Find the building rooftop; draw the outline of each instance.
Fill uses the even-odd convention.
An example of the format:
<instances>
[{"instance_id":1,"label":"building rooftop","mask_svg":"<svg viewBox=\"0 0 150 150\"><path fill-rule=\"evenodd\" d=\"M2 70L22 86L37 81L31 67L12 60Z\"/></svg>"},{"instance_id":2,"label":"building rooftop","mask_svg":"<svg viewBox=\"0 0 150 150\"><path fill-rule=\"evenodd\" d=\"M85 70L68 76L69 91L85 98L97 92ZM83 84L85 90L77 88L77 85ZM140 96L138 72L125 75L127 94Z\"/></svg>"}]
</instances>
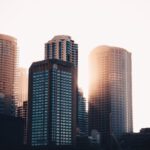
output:
<instances>
[{"instance_id":1,"label":"building rooftop","mask_svg":"<svg viewBox=\"0 0 150 150\"><path fill-rule=\"evenodd\" d=\"M0 34L0 39L5 40L7 40L15 42L18 40L12 36L4 34Z\"/></svg>"}]
</instances>

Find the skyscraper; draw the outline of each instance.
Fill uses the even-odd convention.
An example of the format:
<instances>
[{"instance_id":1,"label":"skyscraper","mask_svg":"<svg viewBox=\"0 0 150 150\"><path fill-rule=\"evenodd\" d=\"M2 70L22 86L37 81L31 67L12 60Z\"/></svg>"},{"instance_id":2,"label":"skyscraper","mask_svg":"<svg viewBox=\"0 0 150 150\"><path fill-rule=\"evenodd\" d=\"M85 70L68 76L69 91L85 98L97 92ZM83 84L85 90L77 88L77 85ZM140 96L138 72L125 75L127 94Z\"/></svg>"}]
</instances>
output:
<instances>
[{"instance_id":1,"label":"skyscraper","mask_svg":"<svg viewBox=\"0 0 150 150\"><path fill-rule=\"evenodd\" d=\"M101 46L96 48L91 52L90 57L90 75L89 98L89 134L93 130L97 130L100 134L100 136L111 135L116 137L120 137L123 133L128 132L132 132L132 91L131 68L131 53L127 52L126 50L122 48L105 46Z\"/></svg>"},{"instance_id":2,"label":"skyscraper","mask_svg":"<svg viewBox=\"0 0 150 150\"><path fill-rule=\"evenodd\" d=\"M60 35L56 36L45 44L45 60L33 63L29 70L29 92L28 115L28 131L27 136L28 144L34 146L47 145L45 146L56 145L76 145L76 130L77 108L77 78L78 56L78 45L74 43L70 36Z\"/></svg>"},{"instance_id":3,"label":"skyscraper","mask_svg":"<svg viewBox=\"0 0 150 150\"><path fill-rule=\"evenodd\" d=\"M76 72L75 68L72 63L54 59L47 59L47 60L36 62L31 65L29 72L29 92L28 127L28 144L33 146L48 145L46 146L55 145L74 145L76 140L75 141L76 135L76 101L77 85Z\"/></svg>"},{"instance_id":4,"label":"skyscraper","mask_svg":"<svg viewBox=\"0 0 150 150\"><path fill-rule=\"evenodd\" d=\"M62 35L57 35L59 36L55 36L52 40L48 41L45 45L45 59L56 59L65 61L73 63L76 68L78 65L78 44L74 43L74 42L71 38L70 36Z\"/></svg>"},{"instance_id":5,"label":"skyscraper","mask_svg":"<svg viewBox=\"0 0 150 150\"><path fill-rule=\"evenodd\" d=\"M15 115L15 96L14 91L15 81L15 77L17 58L17 42L15 38L7 35L1 34L0 35L0 113L3 113L9 115Z\"/></svg>"}]
</instances>

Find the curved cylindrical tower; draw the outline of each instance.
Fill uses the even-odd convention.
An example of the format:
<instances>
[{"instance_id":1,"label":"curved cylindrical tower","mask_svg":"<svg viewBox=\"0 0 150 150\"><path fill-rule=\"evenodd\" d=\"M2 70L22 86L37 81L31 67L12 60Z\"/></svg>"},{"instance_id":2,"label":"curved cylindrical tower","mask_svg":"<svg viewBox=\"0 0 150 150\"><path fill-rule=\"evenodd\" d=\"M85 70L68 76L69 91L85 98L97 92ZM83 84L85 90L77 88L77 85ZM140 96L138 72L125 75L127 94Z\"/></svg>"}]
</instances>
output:
<instances>
[{"instance_id":1,"label":"curved cylindrical tower","mask_svg":"<svg viewBox=\"0 0 150 150\"><path fill-rule=\"evenodd\" d=\"M131 53L122 48L106 46L99 46L92 51L90 55L90 73L89 100L89 134L91 131L96 129L101 134L113 135L116 137L120 137L124 133L128 132L132 132L132 95L131 64Z\"/></svg>"},{"instance_id":2,"label":"curved cylindrical tower","mask_svg":"<svg viewBox=\"0 0 150 150\"><path fill-rule=\"evenodd\" d=\"M14 115L15 111L15 110L14 103L15 105L14 98L15 74L16 68L17 50L17 43L15 38L7 35L1 34L0 35L0 92L2 96L3 94L3 100L1 100L1 113L12 115Z\"/></svg>"}]
</instances>

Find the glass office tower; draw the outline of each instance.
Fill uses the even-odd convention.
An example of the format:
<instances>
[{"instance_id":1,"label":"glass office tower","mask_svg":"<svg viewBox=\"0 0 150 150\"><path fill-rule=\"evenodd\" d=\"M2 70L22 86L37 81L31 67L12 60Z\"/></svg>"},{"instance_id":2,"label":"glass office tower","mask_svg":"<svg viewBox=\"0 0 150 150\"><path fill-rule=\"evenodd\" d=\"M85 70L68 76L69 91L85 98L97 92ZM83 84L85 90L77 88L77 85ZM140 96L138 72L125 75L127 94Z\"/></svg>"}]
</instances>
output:
<instances>
[{"instance_id":1,"label":"glass office tower","mask_svg":"<svg viewBox=\"0 0 150 150\"><path fill-rule=\"evenodd\" d=\"M29 71L29 101L28 124L28 144L33 146L54 145L75 145L76 131L76 98L77 100L76 94L77 86L76 71L71 63L54 59L45 60L33 63Z\"/></svg>"},{"instance_id":2,"label":"glass office tower","mask_svg":"<svg viewBox=\"0 0 150 150\"><path fill-rule=\"evenodd\" d=\"M124 133L128 132L132 132L132 91L131 68L131 53L122 48L105 46L101 46L96 48L91 52L90 57L90 64L89 62L90 70L90 75L89 98L89 135L92 130L97 130L100 134L101 138L106 135L110 135L118 138Z\"/></svg>"},{"instance_id":3,"label":"glass office tower","mask_svg":"<svg viewBox=\"0 0 150 150\"><path fill-rule=\"evenodd\" d=\"M77 44L72 40L70 36L64 35L59 35L55 36L52 40L48 41L45 45L45 59L56 59L66 61L74 64L75 67L79 66L78 65L78 44Z\"/></svg>"}]
</instances>

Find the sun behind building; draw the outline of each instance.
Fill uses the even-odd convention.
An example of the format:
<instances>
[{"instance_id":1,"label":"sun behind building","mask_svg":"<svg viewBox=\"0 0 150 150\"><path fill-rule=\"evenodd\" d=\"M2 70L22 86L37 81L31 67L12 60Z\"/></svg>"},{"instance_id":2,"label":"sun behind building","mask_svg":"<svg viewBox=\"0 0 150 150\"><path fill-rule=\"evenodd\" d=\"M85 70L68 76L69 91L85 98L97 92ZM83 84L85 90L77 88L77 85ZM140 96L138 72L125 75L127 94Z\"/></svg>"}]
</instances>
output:
<instances>
[{"instance_id":1,"label":"sun behind building","mask_svg":"<svg viewBox=\"0 0 150 150\"><path fill-rule=\"evenodd\" d=\"M132 91L131 68L131 53L122 48L106 46L99 46L92 51L90 55L90 76L89 99L89 135L93 130L97 130L100 134L101 138L106 137L110 135L118 138L124 133L128 132L132 132Z\"/></svg>"}]
</instances>

